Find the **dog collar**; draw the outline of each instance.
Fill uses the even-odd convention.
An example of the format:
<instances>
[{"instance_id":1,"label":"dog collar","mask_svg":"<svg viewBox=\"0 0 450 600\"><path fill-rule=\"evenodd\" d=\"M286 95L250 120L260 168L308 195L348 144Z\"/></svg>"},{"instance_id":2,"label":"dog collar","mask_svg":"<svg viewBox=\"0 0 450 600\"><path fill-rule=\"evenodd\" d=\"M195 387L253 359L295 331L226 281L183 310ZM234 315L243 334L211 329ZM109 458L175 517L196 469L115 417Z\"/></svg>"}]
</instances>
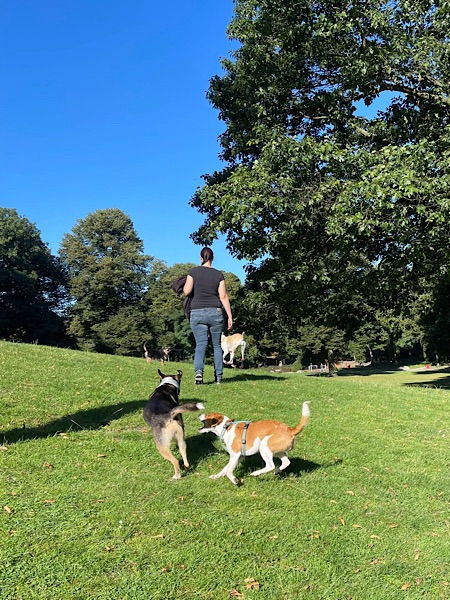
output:
<instances>
[{"instance_id":1,"label":"dog collar","mask_svg":"<svg viewBox=\"0 0 450 600\"><path fill-rule=\"evenodd\" d=\"M167 384L174 385L179 391L180 386L179 382L175 379L171 377L167 377L163 378L158 386L159 387L165 384Z\"/></svg>"},{"instance_id":2,"label":"dog collar","mask_svg":"<svg viewBox=\"0 0 450 600\"><path fill-rule=\"evenodd\" d=\"M245 457L246 455L246 440L247 430L252 421L228 421L224 426L222 431L219 437L219 441L224 449L227 450L227 449L223 441L224 436L226 432L231 425L236 425L239 423L244 423L244 426L242 434L241 454Z\"/></svg>"}]
</instances>

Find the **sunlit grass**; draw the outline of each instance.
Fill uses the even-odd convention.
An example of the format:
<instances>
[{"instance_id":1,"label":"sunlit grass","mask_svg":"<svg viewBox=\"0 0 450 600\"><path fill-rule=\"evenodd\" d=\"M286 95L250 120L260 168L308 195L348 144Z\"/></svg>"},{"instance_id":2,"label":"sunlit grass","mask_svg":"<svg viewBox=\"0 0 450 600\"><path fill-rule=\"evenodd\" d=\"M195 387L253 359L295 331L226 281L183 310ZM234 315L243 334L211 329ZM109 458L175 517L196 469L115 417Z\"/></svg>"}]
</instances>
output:
<instances>
[{"instance_id":1,"label":"sunlit grass","mask_svg":"<svg viewBox=\"0 0 450 600\"><path fill-rule=\"evenodd\" d=\"M185 417L191 470L180 481L172 481L172 466L160 457L141 415L147 398L158 382L156 362L148 366L144 360L97 355L58 349L0 342L0 492L1 498L0 599L212 599L241 598L288 599L302 598L323 599L450 598L450 500L448 485L450 427L448 423L449 371L417 372L345 372L334 378L251 370L227 370L223 385L194 386L192 364L166 365L183 370L182 400L201 399L207 407L237 419L277 418L293 425L299 421L302 401L311 400L312 420L290 454L292 465L284 476L268 474L253 479L249 474L262 464L258 457L247 458L236 470L244 485L235 488L227 478L211 481L209 475L222 469L228 458L215 437L199 435L196 414ZM212 367L205 379L213 381Z\"/></svg>"}]
</instances>

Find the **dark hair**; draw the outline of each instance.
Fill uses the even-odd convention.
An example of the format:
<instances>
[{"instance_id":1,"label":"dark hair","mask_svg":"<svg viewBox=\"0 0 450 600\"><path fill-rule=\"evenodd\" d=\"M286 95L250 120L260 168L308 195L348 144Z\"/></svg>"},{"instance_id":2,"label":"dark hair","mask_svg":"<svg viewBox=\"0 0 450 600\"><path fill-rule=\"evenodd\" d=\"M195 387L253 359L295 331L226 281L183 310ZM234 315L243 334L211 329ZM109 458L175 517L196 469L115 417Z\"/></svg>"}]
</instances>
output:
<instances>
[{"instance_id":1,"label":"dark hair","mask_svg":"<svg viewBox=\"0 0 450 600\"><path fill-rule=\"evenodd\" d=\"M200 255L202 260L202 264L209 261L212 262L214 258L214 254L211 248L207 247L204 247L201 251Z\"/></svg>"}]
</instances>

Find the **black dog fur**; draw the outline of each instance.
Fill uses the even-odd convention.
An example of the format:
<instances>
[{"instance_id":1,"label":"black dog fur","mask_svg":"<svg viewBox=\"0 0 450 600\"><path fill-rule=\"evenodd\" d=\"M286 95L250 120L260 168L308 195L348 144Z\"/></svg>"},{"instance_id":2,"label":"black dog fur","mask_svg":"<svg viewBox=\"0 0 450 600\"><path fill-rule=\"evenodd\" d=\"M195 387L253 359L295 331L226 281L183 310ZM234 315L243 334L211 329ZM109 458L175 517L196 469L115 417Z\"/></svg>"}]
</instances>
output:
<instances>
[{"instance_id":1,"label":"black dog fur","mask_svg":"<svg viewBox=\"0 0 450 600\"><path fill-rule=\"evenodd\" d=\"M146 423L152 428L156 444L161 456L172 463L175 473L173 479L181 478L179 462L173 455L170 449L171 442L175 439L182 456L184 467L189 468L186 452L186 446L182 413L199 410L204 408L203 404L198 402L189 402L179 405L179 399L182 371L178 370L177 375L164 375L158 368L158 373L161 381L159 385L150 397L148 402L144 409L143 416Z\"/></svg>"}]
</instances>

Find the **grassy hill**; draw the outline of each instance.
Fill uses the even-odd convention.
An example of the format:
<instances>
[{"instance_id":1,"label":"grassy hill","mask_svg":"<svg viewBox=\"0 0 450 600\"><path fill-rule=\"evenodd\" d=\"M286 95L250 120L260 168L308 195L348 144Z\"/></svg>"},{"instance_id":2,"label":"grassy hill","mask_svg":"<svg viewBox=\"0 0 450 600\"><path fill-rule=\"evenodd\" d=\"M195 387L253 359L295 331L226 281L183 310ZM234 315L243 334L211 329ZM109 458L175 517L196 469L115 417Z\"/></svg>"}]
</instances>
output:
<instances>
[{"instance_id":1,"label":"grassy hill","mask_svg":"<svg viewBox=\"0 0 450 600\"><path fill-rule=\"evenodd\" d=\"M157 363L147 365L144 360L83 353L69 350L0 342L0 536L0 596L1 600L68 599L140 600L257 598L262 599L343 599L450 598L450 496L448 482L450 458L449 392L450 370L385 372L348 370L333 378L252 370L226 370L223 385L193 386L193 365L168 363L164 370L183 369L182 400L202 400L207 408L237 419L277 418L294 426L299 420L303 400L311 400L311 421L290 454L292 464L285 475L249 476L262 463L259 457L246 458L236 471L244 485L235 488L226 477L213 482L208 476L219 471L229 459L215 437L196 433L200 425L194 413L185 418L190 470L180 481L172 481L172 466L159 455L141 414L147 398L158 382ZM212 366L205 379L213 381Z\"/></svg>"}]
</instances>

